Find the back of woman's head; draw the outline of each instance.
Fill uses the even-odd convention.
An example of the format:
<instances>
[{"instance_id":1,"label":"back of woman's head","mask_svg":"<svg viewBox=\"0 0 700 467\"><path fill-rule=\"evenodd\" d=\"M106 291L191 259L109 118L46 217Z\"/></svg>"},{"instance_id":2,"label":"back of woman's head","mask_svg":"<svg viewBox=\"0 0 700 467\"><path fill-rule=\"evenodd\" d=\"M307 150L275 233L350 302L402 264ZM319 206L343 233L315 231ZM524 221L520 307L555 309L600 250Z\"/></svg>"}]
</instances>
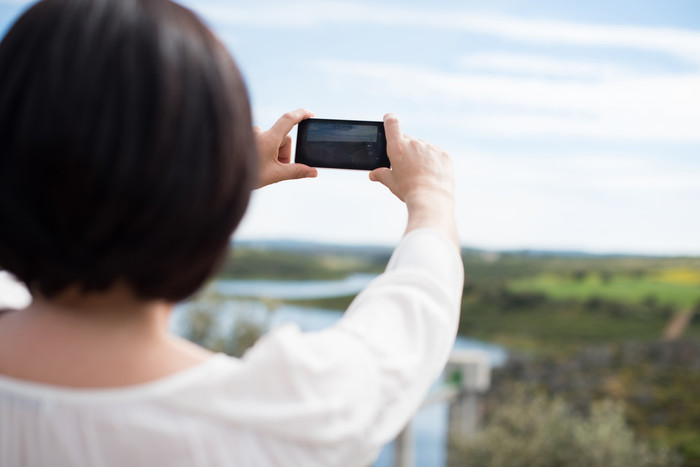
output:
<instances>
[{"instance_id":1,"label":"back of woman's head","mask_svg":"<svg viewBox=\"0 0 700 467\"><path fill-rule=\"evenodd\" d=\"M0 44L0 267L9 270L36 292L50 298L70 286L80 286L84 292L104 290L121 280L143 299L180 300L192 294L212 274L226 253L230 236L244 214L255 179L256 157L247 95L242 78L226 50L196 16L184 8L167 0L42 0L22 15Z\"/></svg>"}]
</instances>

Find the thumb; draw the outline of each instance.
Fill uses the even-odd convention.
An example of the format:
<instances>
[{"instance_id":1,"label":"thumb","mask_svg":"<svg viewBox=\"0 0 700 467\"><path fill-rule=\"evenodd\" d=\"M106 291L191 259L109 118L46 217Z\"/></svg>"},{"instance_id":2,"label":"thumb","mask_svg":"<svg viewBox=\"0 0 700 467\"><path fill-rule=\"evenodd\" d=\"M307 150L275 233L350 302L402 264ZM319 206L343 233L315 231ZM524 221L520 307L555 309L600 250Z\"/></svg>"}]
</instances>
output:
<instances>
[{"instance_id":1,"label":"thumb","mask_svg":"<svg viewBox=\"0 0 700 467\"><path fill-rule=\"evenodd\" d=\"M294 179L311 178L315 178L318 174L316 169L303 164L288 164L283 166L285 169L285 179Z\"/></svg>"},{"instance_id":2,"label":"thumb","mask_svg":"<svg viewBox=\"0 0 700 467\"><path fill-rule=\"evenodd\" d=\"M390 169L385 167L381 167L370 171L369 176L370 180L379 182L384 185L390 188L390 186L393 180L392 173Z\"/></svg>"}]
</instances>

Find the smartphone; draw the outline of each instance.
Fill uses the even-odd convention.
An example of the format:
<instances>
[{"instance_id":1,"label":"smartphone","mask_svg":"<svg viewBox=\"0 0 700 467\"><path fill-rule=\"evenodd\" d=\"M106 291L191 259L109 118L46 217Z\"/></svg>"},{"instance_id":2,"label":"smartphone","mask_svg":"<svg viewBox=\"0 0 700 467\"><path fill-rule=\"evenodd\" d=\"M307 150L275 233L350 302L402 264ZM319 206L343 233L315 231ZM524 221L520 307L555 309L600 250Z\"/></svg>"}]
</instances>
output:
<instances>
[{"instance_id":1,"label":"smartphone","mask_svg":"<svg viewBox=\"0 0 700 467\"><path fill-rule=\"evenodd\" d=\"M366 170L372 170L379 167L390 167L386 149L386 139L383 122L369 121L323 119L311 118L301 121L298 125L295 162L315 167Z\"/></svg>"}]
</instances>

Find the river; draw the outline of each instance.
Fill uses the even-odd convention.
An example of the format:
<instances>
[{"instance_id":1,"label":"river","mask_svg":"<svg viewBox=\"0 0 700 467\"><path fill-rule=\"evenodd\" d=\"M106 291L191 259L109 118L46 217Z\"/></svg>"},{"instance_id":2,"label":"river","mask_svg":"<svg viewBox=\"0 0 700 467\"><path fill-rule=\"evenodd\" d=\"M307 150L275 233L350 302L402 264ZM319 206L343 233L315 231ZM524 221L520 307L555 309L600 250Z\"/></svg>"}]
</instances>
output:
<instances>
[{"instance_id":1,"label":"river","mask_svg":"<svg viewBox=\"0 0 700 467\"><path fill-rule=\"evenodd\" d=\"M265 329L271 329L285 322L294 322L303 330L308 331L319 330L333 325L342 315L341 311L288 305L283 300L328 298L356 294L377 276L365 274L356 274L341 280L325 281L226 280L217 281L213 286L213 291L222 296L229 297L219 307L217 315L218 325L227 328L234 328L237 319L244 315L245 319L254 321ZM447 435L447 404L437 404L420 410L412 421L415 447L415 459L417 467L442 467L445 463ZM492 366L501 366L507 358L507 352L499 346L459 336L455 343L455 348L464 349L477 349L485 352L489 356ZM171 327L177 334L182 332L188 308L186 304L176 308L171 321ZM393 443L389 443L382 451L373 467L389 467L393 465ZM277 302L271 311L270 301Z\"/></svg>"}]
</instances>

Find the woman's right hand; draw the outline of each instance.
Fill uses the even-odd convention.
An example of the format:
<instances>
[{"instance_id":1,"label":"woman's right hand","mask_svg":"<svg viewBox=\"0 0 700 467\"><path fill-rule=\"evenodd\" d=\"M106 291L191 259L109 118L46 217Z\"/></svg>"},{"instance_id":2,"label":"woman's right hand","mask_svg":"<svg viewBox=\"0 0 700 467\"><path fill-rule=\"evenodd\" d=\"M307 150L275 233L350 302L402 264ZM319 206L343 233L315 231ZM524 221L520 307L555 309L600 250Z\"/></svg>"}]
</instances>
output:
<instances>
[{"instance_id":1,"label":"woman's right hand","mask_svg":"<svg viewBox=\"0 0 700 467\"><path fill-rule=\"evenodd\" d=\"M448 154L438 147L402 134L398 118L393 114L384 115L385 132L387 139L387 151L391 164L391 169L379 168L370 172L370 179L381 183L386 186L400 199L406 203L409 215L407 232L418 228L427 227L443 231L459 248L454 211L454 176L452 162Z\"/></svg>"},{"instance_id":2,"label":"woman's right hand","mask_svg":"<svg viewBox=\"0 0 700 467\"><path fill-rule=\"evenodd\" d=\"M313 113L302 108L283 114L269 130L265 131L258 127L253 128L257 140L259 159L259 169L257 189L280 181L313 177L317 177L317 169L308 166L291 162L292 147L291 146L292 140L289 134L293 127L302 120L313 117Z\"/></svg>"}]
</instances>

